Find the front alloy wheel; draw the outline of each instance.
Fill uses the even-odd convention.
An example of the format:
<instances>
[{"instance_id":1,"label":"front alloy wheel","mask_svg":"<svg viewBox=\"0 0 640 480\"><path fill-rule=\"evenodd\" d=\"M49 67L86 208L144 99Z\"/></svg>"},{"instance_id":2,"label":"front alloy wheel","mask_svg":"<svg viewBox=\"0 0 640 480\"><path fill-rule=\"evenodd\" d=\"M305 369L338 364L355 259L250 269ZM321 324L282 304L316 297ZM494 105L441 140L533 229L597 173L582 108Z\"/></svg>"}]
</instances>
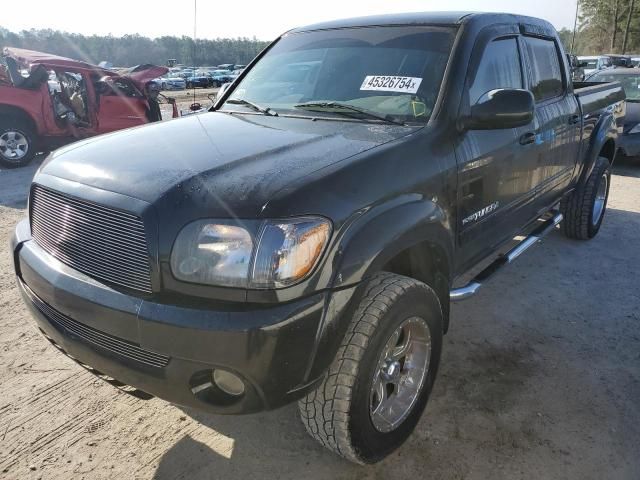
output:
<instances>
[{"instance_id":1,"label":"front alloy wheel","mask_svg":"<svg viewBox=\"0 0 640 480\"><path fill-rule=\"evenodd\" d=\"M323 381L298 404L301 418L309 434L326 447L349 460L361 464L377 462L399 447L413 431L424 410L436 377L441 353L444 318L438 296L431 287L414 279L382 271L361 287L359 304L353 315L341 345Z\"/></svg>"},{"instance_id":2,"label":"front alloy wheel","mask_svg":"<svg viewBox=\"0 0 640 480\"><path fill-rule=\"evenodd\" d=\"M374 376L371 389L370 415L374 426L378 431L386 433L398 427L410 412L421 390L429 364L431 352L431 338L428 326L422 318L412 317L399 326L390 337L381 354Z\"/></svg>"}]
</instances>

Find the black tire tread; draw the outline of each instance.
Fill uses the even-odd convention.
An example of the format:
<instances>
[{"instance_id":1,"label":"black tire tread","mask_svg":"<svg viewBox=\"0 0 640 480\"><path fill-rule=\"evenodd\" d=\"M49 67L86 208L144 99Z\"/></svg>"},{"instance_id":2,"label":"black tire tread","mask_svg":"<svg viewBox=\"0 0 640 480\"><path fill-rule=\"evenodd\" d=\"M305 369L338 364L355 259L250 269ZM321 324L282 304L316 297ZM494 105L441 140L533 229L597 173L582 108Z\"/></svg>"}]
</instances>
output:
<instances>
[{"instance_id":1,"label":"black tire tread","mask_svg":"<svg viewBox=\"0 0 640 480\"><path fill-rule=\"evenodd\" d=\"M562 224L562 228L564 233L568 238L580 240L587 240L595 236L590 233L592 206L597 190L599 179L609 166L609 160L604 157L599 157L593 170L587 181L582 183L568 196L562 200L560 208L564 218Z\"/></svg>"},{"instance_id":2,"label":"black tire tread","mask_svg":"<svg viewBox=\"0 0 640 480\"><path fill-rule=\"evenodd\" d=\"M301 419L308 433L322 445L348 460L360 464L366 463L358 454L352 443L349 427L349 414L353 389L358 376L359 365L371 338L381 319L392 304L409 288L418 288L429 289L436 299L438 297L428 285L410 278L385 272L374 275L369 282L334 360L323 382L312 392L298 402Z\"/></svg>"}]
</instances>

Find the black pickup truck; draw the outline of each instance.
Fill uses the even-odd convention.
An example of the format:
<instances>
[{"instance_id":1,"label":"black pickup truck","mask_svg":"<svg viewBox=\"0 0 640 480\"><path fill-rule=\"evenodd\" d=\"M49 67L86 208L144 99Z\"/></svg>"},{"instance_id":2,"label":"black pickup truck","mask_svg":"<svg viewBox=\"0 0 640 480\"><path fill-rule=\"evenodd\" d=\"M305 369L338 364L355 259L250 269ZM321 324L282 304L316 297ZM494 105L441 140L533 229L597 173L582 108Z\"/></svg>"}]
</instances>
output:
<instances>
[{"instance_id":1,"label":"black pickup truck","mask_svg":"<svg viewBox=\"0 0 640 480\"><path fill-rule=\"evenodd\" d=\"M78 142L52 153L37 171L30 190L29 217L18 225L11 245L19 287L42 332L52 343L95 374L139 397L157 396L174 403L226 414L256 412L299 400L300 415L310 434L331 450L357 463L372 463L386 456L408 437L423 412L434 383L449 322L450 302L472 296L486 279L559 224L571 239L590 239L598 233L606 207L611 167L625 112L624 91L615 83L575 87L560 40L550 23L532 18L503 14L428 13L357 18L291 30L269 45L221 96L209 112ZM453 288L478 263L489 264L470 283ZM504 245L521 235L525 239L505 254Z\"/></svg>"}]
</instances>

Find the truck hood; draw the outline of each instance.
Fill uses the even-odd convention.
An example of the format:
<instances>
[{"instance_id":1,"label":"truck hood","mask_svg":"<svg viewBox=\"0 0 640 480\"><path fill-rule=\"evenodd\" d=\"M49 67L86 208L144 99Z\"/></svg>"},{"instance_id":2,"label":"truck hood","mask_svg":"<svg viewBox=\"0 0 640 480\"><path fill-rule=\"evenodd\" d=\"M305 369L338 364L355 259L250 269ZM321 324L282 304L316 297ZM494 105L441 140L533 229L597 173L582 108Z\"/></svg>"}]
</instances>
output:
<instances>
[{"instance_id":1,"label":"truck hood","mask_svg":"<svg viewBox=\"0 0 640 480\"><path fill-rule=\"evenodd\" d=\"M312 172L382 144L412 133L417 128L375 123L330 121L215 112L207 112L184 118L122 131L75 143L54 152L41 168L41 173L47 174L140 199L155 204L162 198L173 205L189 203L195 211L205 209L207 213L229 217L255 217L275 193L293 181L299 181Z\"/></svg>"}]
</instances>

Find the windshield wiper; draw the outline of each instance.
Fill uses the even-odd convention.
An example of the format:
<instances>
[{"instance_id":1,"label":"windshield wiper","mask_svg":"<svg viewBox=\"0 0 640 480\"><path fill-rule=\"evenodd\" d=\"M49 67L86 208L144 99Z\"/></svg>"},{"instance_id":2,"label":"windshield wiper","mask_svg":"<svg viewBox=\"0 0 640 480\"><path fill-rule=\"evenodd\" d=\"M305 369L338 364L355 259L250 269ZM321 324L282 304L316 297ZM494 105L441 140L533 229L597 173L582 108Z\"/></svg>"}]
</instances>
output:
<instances>
[{"instance_id":1,"label":"windshield wiper","mask_svg":"<svg viewBox=\"0 0 640 480\"><path fill-rule=\"evenodd\" d=\"M243 105L248 107L252 109L265 115L272 116L278 116L278 112L272 112L270 108L265 108L258 105L245 99L229 99L224 103Z\"/></svg>"},{"instance_id":2,"label":"windshield wiper","mask_svg":"<svg viewBox=\"0 0 640 480\"><path fill-rule=\"evenodd\" d=\"M340 114L349 114L349 112L353 112L358 113L370 118L374 118L388 123L405 126L405 123L393 119L388 115L381 115L359 107L349 104L334 102L310 102L295 105L294 107L297 108L312 111L329 111Z\"/></svg>"}]
</instances>

